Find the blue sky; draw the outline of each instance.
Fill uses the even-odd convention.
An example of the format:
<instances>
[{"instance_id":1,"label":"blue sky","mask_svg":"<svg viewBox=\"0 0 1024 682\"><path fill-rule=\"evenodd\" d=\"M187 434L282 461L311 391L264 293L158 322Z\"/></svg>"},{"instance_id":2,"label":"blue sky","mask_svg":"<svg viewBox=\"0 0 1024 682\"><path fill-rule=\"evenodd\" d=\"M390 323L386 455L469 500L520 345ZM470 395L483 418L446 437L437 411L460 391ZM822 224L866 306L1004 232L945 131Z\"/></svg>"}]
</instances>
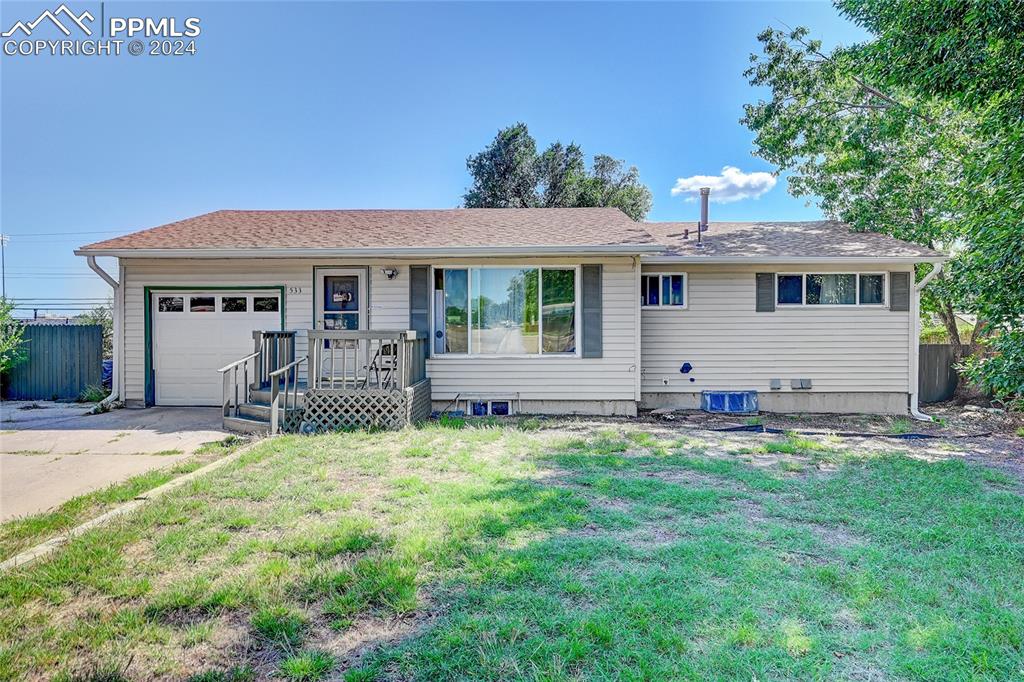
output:
<instances>
[{"instance_id":1,"label":"blue sky","mask_svg":"<svg viewBox=\"0 0 1024 682\"><path fill-rule=\"evenodd\" d=\"M826 3L367 3L296 2L142 3L105 2L105 16L200 17L202 29L195 56L0 56L0 230L12 236L6 252L7 296L63 299L106 296L110 291L71 250L85 243L221 208L455 207L469 181L464 159L487 144L501 126L525 121L541 147L555 140L578 142L588 155L605 152L636 166L655 196L650 220L692 220L697 208L670 192L679 177L720 174L727 165L748 173L773 169L751 154L751 133L738 123L743 105L759 96L741 76L763 27L805 24L828 44L853 42L864 35ZM787 195L784 179L761 197L712 206L712 220L813 219L819 211ZM2 30L59 4L3 2L0 6ZM100 15L99 2L67 2L71 9Z\"/></svg>"}]
</instances>

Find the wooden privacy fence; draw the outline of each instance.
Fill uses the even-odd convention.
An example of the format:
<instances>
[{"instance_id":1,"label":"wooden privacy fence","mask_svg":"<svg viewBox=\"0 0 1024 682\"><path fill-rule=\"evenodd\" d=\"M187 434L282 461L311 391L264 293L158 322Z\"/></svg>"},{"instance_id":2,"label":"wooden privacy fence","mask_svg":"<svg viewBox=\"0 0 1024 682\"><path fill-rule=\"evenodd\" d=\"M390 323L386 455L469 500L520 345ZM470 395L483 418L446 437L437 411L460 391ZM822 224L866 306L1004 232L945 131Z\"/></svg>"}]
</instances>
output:
<instances>
[{"instance_id":1,"label":"wooden privacy fence","mask_svg":"<svg viewBox=\"0 0 1024 682\"><path fill-rule=\"evenodd\" d=\"M924 403L937 402L947 400L953 396L958 384L958 375L953 365L954 354L952 344L920 344L919 355L919 402Z\"/></svg>"},{"instance_id":2,"label":"wooden privacy fence","mask_svg":"<svg viewBox=\"0 0 1024 682\"><path fill-rule=\"evenodd\" d=\"M102 385L102 328L98 325L26 325L22 343L27 357L11 370L6 398L14 400L76 399L87 387Z\"/></svg>"}]
</instances>

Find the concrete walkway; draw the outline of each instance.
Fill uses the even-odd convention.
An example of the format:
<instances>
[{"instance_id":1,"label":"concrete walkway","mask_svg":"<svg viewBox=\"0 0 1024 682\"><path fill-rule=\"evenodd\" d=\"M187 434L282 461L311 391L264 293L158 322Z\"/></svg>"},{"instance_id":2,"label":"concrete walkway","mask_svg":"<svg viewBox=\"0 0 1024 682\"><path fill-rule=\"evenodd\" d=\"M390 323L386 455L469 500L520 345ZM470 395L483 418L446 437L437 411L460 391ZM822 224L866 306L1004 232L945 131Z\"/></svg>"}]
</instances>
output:
<instances>
[{"instance_id":1,"label":"concrete walkway","mask_svg":"<svg viewBox=\"0 0 1024 682\"><path fill-rule=\"evenodd\" d=\"M220 411L216 408L153 408L142 410L118 410L98 415L87 415L88 406L37 401L33 403L5 402L0 405L0 521L49 509L70 499L150 470L170 465L186 458L203 443L222 439L227 435L221 428Z\"/></svg>"}]
</instances>

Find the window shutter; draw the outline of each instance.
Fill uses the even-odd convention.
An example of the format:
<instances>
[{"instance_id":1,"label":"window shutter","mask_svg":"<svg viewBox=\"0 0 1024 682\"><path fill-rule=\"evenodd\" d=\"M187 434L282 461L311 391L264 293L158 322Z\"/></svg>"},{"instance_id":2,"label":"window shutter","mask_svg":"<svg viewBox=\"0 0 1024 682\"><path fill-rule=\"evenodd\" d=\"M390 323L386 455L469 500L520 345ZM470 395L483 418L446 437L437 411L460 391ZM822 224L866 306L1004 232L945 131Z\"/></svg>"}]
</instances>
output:
<instances>
[{"instance_id":1,"label":"window shutter","mask_svg":"<svg viewBox=\"0 0 1024 682\"><path fill-rule=\"evenodd\" d=\"M582 357L587 358L600 358L603 354L602 269L602 265L582 265L581 272L582 343Z\"/></svg>"},{"instance_id":2,"label":"window shutter","mask_svg":"<svg viewBox=\"0 0 1024 682\"><path fill-rule=\"evenodd\" d=\"M430 331L429 304L430 295L429 278L430 271L429 266L413 265L410 269L410 329L422 334L428 341L422 344L425 356L430 344L429 339Z\"/></svg>"},{"instance_id":3,"label":"window shutter","mask_svg":"<svg viewBox=\"0 0 1024 682\"><path fill-rule=\"evenodd\" d=\"M774 273L756 273L755 277L756 281L756 299L755 308L756 312L775 312L775 280Z\"/></svg>"},{"instance_id":4,"label":"window shutter","mask_svg":"<svg viewBox=\"0 0 1024 682\"><path fill-rule=\"evenodd\" d=\"M890 272L889 277L890 289L889 296L890 310L900 312L910 311L910 272Z\"/></svg>"}]
</instances>

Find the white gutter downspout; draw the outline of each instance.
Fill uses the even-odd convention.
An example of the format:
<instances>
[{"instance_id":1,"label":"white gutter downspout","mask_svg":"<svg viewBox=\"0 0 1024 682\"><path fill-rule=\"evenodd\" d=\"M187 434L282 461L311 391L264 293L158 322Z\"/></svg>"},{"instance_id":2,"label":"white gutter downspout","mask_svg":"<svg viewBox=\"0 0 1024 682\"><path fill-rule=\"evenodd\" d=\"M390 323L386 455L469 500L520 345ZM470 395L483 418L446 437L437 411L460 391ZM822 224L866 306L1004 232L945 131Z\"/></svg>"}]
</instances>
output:
<instances>
[{"instance_id":1,"label":"white gutter downspout","mask_svg":"<svg viewBox=\"0 0 1024 682\"><path fill-rule=\"evenodd\" d=\"M913 418L923 421L935 421L932 417L920 411L918 402L919 398L919 357L920 335L920 292L943 270L943 262L936 262L932 270L918 283L914 285L911 306L911 331L909 347L911 360L910 413Z\"/></svg>"},{"instance_id":2,"label":"white gutter downspout","mask_svg":"<svg viewBox=\"0 0 1024 682\"><path fill-rule=\"evenodd\" d=\"M121 359L122 335L121 331L123 315L123 289L117 281L97 264L95 256L87 256L87 265L113 289L112 323L113 328L112 333L112 370L111 393L94 408L94 412L106 411L119 398L120 392ZM121 269L121 275L123 280L123 269Z\"/></svg>"},{"instance_id":3,"label":"white gutter downspout","mask_svg":"<svg viewBox=\"0 0 1024 682\"><path fill-rule=\"evenodd\" d=\"M633 256L634 279L635 327L634 349L635 353L634 368L634 399L638 409L642 399L642 350L641 346L642 340L641 332L642 324L642 310L639 295L641 288L641 271L642 267L640 256Z\"/></svg>"}]
</instances>

